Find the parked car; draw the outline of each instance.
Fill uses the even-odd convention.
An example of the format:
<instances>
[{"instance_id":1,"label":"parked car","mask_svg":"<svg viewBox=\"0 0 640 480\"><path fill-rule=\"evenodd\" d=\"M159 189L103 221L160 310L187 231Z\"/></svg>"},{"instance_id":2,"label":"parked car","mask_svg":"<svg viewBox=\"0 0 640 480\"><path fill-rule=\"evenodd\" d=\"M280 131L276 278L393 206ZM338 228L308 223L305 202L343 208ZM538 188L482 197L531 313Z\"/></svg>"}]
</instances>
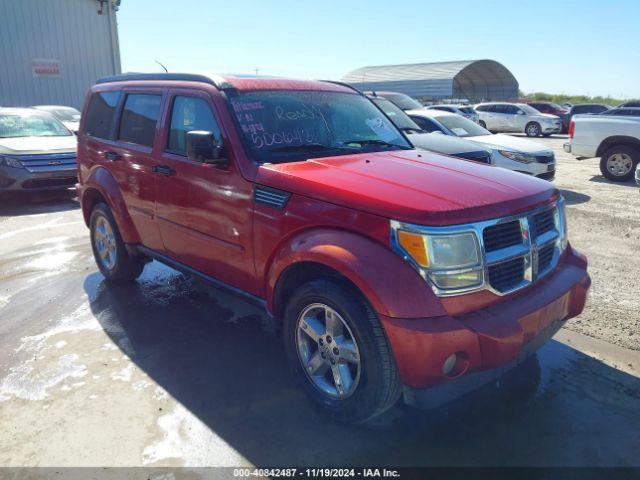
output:
<instances>
[{"instance_id":1,"label":"parked car","mask_svg":"<svg viewBox=\"0 0 640 480\"><path fill-rule=\"evenodd\" d=\"M538 101L530 101L526 103L537 110L542 113L554 115L558 116L562 122L562 129L561 133L565 133L568 132L569 120L569 109L567 108L552 102Z\"/></svg>"},{"instance_id":2,"label":"parked car","mask_svg":"<svg viewBox=\"0 0 640 480\"><path fill-rule=\"evenodd\" d=\"M612 108L609 106L604 104L590 103L580 104L575 105L570 108L568 116L570 121L573 116L579 114L601 114Z\"/></svg>"},{"instance_id":3,"label":"parked car","mask_svg":"<svg viewBox=\"0 0 640 480\"><path fill-rule=\"evenodd\" d=\"M77 109L65 106L49 105L40 105L32 107L33 108L48 112L55 116L59 120L70 130L75 133L78 131L81 114Z\"/></svg>"},{"instance_id":4,"label":"parked car","mask_svg":"<svg viewBox=\"0 0 640 480\"><path fill-rule=\"evenodd\" d=\"M508 135L498 134L493 134L482 127L467 119L451 113L430 109L426 110L413 110L407 112L411 119L423 130L433 132L439 132L468 141L480 147L489 149L491 153L491 163L496 166L535 176L550 181L554 179L556 168L555 156L553 150L532 141Z\"/></svg>"},{"instance_id":5,"label":"parked car","mask_svg":"<svg viewBox=\"0 0 640 480\"><path fill-rule=\"evenodd\" d=\"M636 183L640 188L640 163L638 163L636 167L635 175L635 179Z\"/></svg>"},{"instance_id":6,"label":"parked car","mask_svg":"<svg viewBox=\"0 0 640 480\"><path fill-rule=\"evenodd\" d=\"M580 159L599 157L601 173L607 178L613 181L626 181L632 179L636 167L640 161L640 117L630 116L588 115L575 115L571 122L569 132L570 141L564 144L564 150Z\"/></svg>"},{"instance_id":7,"label":"parked car","mask_svg":"<svg viewBox=\"0 0 640 480\"><path fill-rule=\"evenodd\" d=\"M407 110L419 108L425 108L422 104L413 98L409 96L402 93L395 92L379 91L374 92L365 92L366 95L370 95L385 98L389 100L401 109L403 110Z\"/></svg>"},{"instance_id":8,"label":"parked car","mask_svg":"<svg viewBox=\"0 0 640 480\"><path fill-rule=\"evenodd\" d=\"M21 191L30 191L58 189L73 187L76 182L76 137L65 126L49 113L27 108L0 108L0 193L4 195Z\"/></svg>"},{"instance_id":9,"label":"parked car","mask_svg":"<svg viewBox=\"0 0 640 480\"><path fill-rule=\"evenodd\" d=\"M586 259L568 244L563 197L550 183L494 167L413 149L405 137L371 101L353 89L333 83L262 78L219 77L171 73L123 75L103 79L89 91L78 136L80 199L97 265L107 281L119 283L135 280L150 258L206 279L264 307L280 326L289 365L309 397L340 421L364 421L386 411L401 397L416 406L434 406L494 379L535 351L566 322L582 311L590 283Z\"/></svg>"},{"instance_id":10,"label":"parked car","mask_svg":"<svg viewBox=\"0 0 640 480\"><path fill-rule=\"evenodd\" d=\"M519 133L525 133L528 137L547 136L556 133L560 133L562 129L562 123L560 118L555 115L545 114L541 113L534 108L524 103L519 103L515 104L494 102L492 103L483 103L475 106L475 110L479 113L479 124L485 128L492 132Z\"/></svg>"},{"instance_id":11,"label":"parked car","mask_svg":"<svg viewBox=\"0 0 640 480\"><path fill-rule=\"evenodd\" d=\"M618 108L631 107L636 108L640 108L640 100L632 100L623 103L617 106Z\"/></svg>"},{"instance_id":12,"label":"parked car","mask_svg":"<svg viewBox=\"0 0 640 480\"><path fill-rule=\"evenodd\" d=\"M477 123L479 122L479 116L472 106L465 105L441 104L443 105L433 105L425 108L429 109L438 110L452 113L457 114Z\"/></svg>"},{"instance_id":13,"label":"parked car","mask_svg":"<svg viewBox=\"0 0 640 480\"><path fill-rule=\"evenodd\" d=\"M601 112L600 115L623 116L640 116L640 108L626 107L615 107L617 108L612 108L608 110Z\"/></svg>"},{"instance_id":14,"label":"parked car","mask_svg":"<svg viewBox=\"0 0 640 480\"><path fill-rule=\"evenodd\" d=\"M403 132L415 147L435 152L484 163L491 164L491 151L475 143L469 142L463 139L444 135L430 133L422 130L404 111L388 100L382 97L368 96L387 116L394 124L399 129Z\"/></svg>"}]
</instances>

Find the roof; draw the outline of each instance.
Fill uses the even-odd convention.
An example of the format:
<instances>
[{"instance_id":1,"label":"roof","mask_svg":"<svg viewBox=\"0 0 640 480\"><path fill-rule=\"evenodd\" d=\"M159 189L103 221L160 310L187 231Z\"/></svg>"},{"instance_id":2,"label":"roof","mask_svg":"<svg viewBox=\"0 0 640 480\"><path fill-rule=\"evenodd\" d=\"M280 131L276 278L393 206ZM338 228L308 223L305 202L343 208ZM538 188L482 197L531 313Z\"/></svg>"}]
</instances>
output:
<instances>
[{"instance_id":1,"label":"roof","mask_svg":"<svg viewBox=\"0 0 640 480\"><path fill-rule=\"evenodd\" d=\"M28 107L0 107L0 114L10 114L29 115L47 113L43 111Z\"/></svg>"},{"instance_id":2,"label":"roof","mask_svg":"<svg viewBox=\"0 0 640 480\"><path fill-rule=\"evenodd\" d=\"M410 64L401 64L377 66L368 66L357 69L349 73L342 78L342 81L349 83L389 81L414 80L434 80L451 79L467 68L473 66L478 66L487 68L487 76L492 69L494 76L505 71L512 77L511 73L501 64L492 60L484 59L482 60L471 60Z\"/></svg>"},{"instance_id":3,"label":"roof","mask_svg":"<svg viewBox=\"0 0 640 480\"><path fill-rule=\"evenodd\" d=\"M100 84L119 82L197 82L212 85L219 89L233 89L246 91L253 90L310 90L331 91L349 93L357 93L352 87L341 85L335 82L331 82L291 79L272 77L222 75L212 74L178 73L129 73L101 78L95 83Z\"/></svg>"}]
</instances>

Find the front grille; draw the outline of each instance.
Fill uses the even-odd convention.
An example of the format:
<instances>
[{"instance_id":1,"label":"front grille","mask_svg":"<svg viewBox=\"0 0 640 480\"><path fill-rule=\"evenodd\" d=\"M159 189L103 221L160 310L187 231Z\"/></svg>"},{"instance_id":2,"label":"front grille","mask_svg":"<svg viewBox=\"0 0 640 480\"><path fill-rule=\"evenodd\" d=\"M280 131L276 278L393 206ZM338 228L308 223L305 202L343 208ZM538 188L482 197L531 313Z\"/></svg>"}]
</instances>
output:
<instances>
[{"instance_id":1,"label":"front grille","mask_svg":"<svg viewBox=\"0 0 640 480\"><path fill-rule=\"evenodd\" d=\"M532 229L534 235L539 236L554 229L555 227L555 214L554 210L548 210L538 213L533 216Z\"/></svg>"},{"instance_id":2,"label":"front grille","mask_svg":"<svg viewBox=\"0 0 640 480\"><path fill-rule=\"evenodd\" d=\"M489 222L482 230L483 244L487 266L486 273L488 283L495 292L502 293L507 293L534 282L543 275L551 271L558 257L560 234L559 222L555 207L536 211L508 221Z\"/></svg>"},{"instance_id":3,"label":"front grille","mask_svg":"<svg viewBox=\"0 0 640 480\"><path fill-rule=\"evenodd\" d=\"M515 288L524 281L525 266L523 256L500 263L488 266L488 270L489 282L493 288L500 292L506 292Z\"/></svg>"},{"instance_id":4,"label":"front grille","mask_svg":"<svg viewBox=\"0 0 640 480\"><path fill-rule=\"evenodd\" d=\"M12 157L20 161L23 166L28 171L32 173L45 173L57 171L72 170L76 169L76 153L58 153L56 154L45 154L21 155Z\"/></svg>"},{"instance_id":5,"label":"front grille","mask_svg":"<svg viewBox=\"0 0 640 480\"><path fill-rule=\"evenodd\" d=\"M552 262L554 256L555 246L552 242L552 244L547 245L540 249L538 255L538 272L543 272L549 268Z\"/></svg>"},{"instance_id":6,"label":"front grille","mask_svg":"<svg viewBox=\"0 0 640 480\"><path fill-rule=\"evenodd\" d=\"M537 162L545 164L550 163L554 163L555 161L555 157L554 153L549 153L551 154L541 155L536 155L534 156Z\"/></svg>"},{"instance_id":7,"label":"front grille","mask_svg":"<svg viewBox=\"0 0 640 480\"><path fill-rule=\"evenodd\" d=\"M486 252L490 252L511 246L522 244L522 235L521 226L519 220L515 220L509 222L497 224L484 229L483 234L484 247Z\"/></svg>"},{"instance_id":8,"label":"front grille","mask_svg":"<svg viewBox=\"0 0 640 480\"><path fill-rule=\"evenodd\" d=\"M22 188L26 189L49 188L61 187L59 188L74 186L77 182L77 177L55 178L31 179L25 181L21 184Z\"/></svg>"}]
</instances>

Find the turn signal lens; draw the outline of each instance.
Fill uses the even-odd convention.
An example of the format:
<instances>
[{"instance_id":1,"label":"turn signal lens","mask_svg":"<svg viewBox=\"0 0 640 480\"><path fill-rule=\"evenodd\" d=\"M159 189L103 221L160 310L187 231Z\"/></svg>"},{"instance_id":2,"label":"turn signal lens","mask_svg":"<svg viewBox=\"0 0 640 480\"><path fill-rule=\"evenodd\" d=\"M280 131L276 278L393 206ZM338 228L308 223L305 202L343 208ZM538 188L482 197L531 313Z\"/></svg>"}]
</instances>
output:
<instances>
[{"instance_id":1,"label":"turn signal lens","mask_svg":"<svg viewBox=\"0 0 640 480\"><path fill-rule=\"evenodd\" d=\"M398 242L403 248L412 258L416 263L422 267L429 267L429 258L425 242L425 238L422 235L400 230L397 234Z\"/></svg>"}]
</instances>

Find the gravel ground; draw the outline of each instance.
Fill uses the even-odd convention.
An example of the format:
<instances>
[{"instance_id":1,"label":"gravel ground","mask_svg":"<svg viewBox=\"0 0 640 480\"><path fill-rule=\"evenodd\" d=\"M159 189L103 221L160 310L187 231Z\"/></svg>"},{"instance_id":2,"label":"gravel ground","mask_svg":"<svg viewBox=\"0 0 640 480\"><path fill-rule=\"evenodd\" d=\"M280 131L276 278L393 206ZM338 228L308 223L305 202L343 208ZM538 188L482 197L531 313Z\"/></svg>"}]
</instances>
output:
<instances>
[{"instance_id":1,"label":"gravel ground","mask_svg":"<svg viewBox=\"0 0 640 480\"><path fill-rule=\"evenodd\" d=\"M620 183L611 182L601 175L599 168L599 159L578 160L563 151L562 144L567 141L566 135L535 140L554 148L558 163L555 185L561 190L567 201L568 208L569 238L573 246L588 256L589 270L593 282L588 303L583 314L567 323L566 328L633 350L640 350L640 229L640 191L634 182Z\"/></svg>"}]
</instances>

